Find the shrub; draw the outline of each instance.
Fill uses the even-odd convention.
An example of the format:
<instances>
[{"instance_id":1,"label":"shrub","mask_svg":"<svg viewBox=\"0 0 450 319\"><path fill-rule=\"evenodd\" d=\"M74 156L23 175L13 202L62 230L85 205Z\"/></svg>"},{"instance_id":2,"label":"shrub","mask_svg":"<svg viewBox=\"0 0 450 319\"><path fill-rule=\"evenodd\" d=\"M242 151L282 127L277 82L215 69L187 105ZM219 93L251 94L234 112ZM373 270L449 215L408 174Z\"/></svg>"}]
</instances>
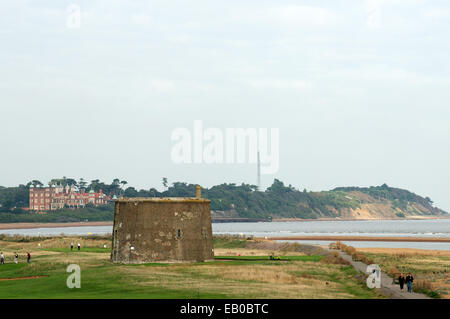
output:
<instances>
[{"instance_id":1,"label":"shrub","mask_svg":"<svg viewBox=\"0 0 450 319\"><path fill-rule=\"evenodd\" d=\"M323 257L320 262L322 263L329 264L330 264L349 265L350 263L339 256L340 255L336 252L331 252L331 253Z\"/></svg>"},{"instance_id":2,"label":"shrub","mask_svg":"<svg viewBox=\"0 0 450 319\"><path fill-rule=\"evenodd\" d=\"M419 279L415 281L413 287L414 285L415 290L425 289L432 290L432 285L430 281L423 279Z\"/></svg>"},{"instance_id":3,"label":"shrub","mask_svg":"<svg viewBox=\"0 0 450 319\"><path fill-rule=\"evenodd\" d=\"M358 261L365 262L366 258L364 254L356 252L355 253L351 255L353 260L356 261Z\"/></svg>"},{"instance_id":4,"label":"shrub","mask_svg":"<svg viewBox=\"0 0 450 319\"><path fill-rule=\"evenodd\" d=\"M394 277L395 279L398 275L399 277L400 272L396 266L394 266L390 267L387 271L387 274L390 276Z\"/></svg>"},{"instance_id":5,"label":"shrub","mask_svg":"<svg viewBox=\"0 0 450 319\"><path fill-rule=\"evenodd\" d=\"M356 249L354 247L350 246L346 246L346 249L344 250L347 254L351 255L355 253L356 253Z\"/></svg>"},{"instance_id":6,"label":"shrub","mask_svg":"<svg viewBox=\"0 0 450 319\"><path fill-rule=\"evenodd\" d=\"M416 292L425 294L432 298L441 298L441 297L438 291L433 290L433 288L432 284L429 280L423 279L419 279L414 281L413 287L413 291Z\"/></svg>"},{"instance_id":7,"label":"shrub","mask_svg":"<svg viewBox=\"0 0 450 319\"><path fill-rule=\"evenodd\" d=\"M330 243L328 247L330 248L328 249L335 249L335 250L339 249L338 244L336 243Z\"/></svg>"},{"instance_id":8,"label":"shrub","mask_svg":"<svg viewBox=\"0 0 450 319\"><path fill-rule=\"evenodd\" d=\"M366 263L370 265L371 264L376 264L374 260L367 257L366 258Z\"/></svg>"}]
</instances>

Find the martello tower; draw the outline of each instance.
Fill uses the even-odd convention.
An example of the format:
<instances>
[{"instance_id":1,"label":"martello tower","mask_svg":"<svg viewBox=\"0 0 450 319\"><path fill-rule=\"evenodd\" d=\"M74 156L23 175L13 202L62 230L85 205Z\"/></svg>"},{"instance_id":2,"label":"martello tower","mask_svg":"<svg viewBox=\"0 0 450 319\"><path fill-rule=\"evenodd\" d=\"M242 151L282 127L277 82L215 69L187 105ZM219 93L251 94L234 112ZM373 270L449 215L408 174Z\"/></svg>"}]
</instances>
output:
<instances>
[{"instance_id":1,"label":"martello tower","mask_svg":"<svg viewBox=\"0 0 450 319\"><path fill-rule=\"evenodd\" d=\"M201 197L198 185L196 198L123 198L116 200L113 233L111 260L117 263L173 262L210 260L214 259L210 210L210 201Z\"/></svg>"}]
</instances>

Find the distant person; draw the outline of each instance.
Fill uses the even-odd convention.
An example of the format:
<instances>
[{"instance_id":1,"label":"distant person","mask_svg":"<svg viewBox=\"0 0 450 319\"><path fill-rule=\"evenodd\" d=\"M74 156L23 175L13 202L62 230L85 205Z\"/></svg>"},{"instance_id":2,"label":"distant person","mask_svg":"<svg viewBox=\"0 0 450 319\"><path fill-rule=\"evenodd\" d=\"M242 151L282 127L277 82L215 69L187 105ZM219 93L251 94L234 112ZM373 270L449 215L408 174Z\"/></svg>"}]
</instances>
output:
<instances>
[{"instance_id":1,"label":"distant person","mask_svg":"<svg viewBox=\"0 0 450 319\"><path fill-rule=\"evenodd\" d=\"M81 246L79 242L78 245L78 250L80 250Z\"/></svg>"},{"instance_id":2,"label":"distant person","mask_svg":"<svg viewBox=\"0 0 450 319\"><path fill-rule=\"evenodd\" d=\"M5 264L5 257L3 253L4 252L1 252L0 257L0 264Z\"/></svg>"},{"instance_id":3,"label":"distant person","mask_svg":"<svg viewBox=\"0 0 450 319\"><path fill-rule=\"evenodd\" d=\"M71 251L73 251L74 243L72 242L70 246Z\"/></svg>"},{"instance_id":4,"label":"distant person","mask_svg":"<svg viewBox=\"0 0 450 319\"><path fill-rule=\"evenodd\" d=\"M407 285L407 289L409 293L412 293L412 287L414 278L413 277L409 272L408 275L406 277L405 281Z\"/></svg>"},{"instance_id":5,"label":"distant person","mask_svg":"<svg viewBox=\"0 0 450 319\"><path fill-rule=\"evenodd\" d=\"M19 256L17 253L15 253L14 258L14 263L17 264L18 264L18 260Z\"/></svg>"},{"instance_id":6,"label":"distant person","mask_svg":"<svg viewBox=\"0 0 450 319\"><path fill-rule=\"evenodd\" d=\"M30 263L31 259L31 256L29 252L27 252L27 263Z\"/></svg>"},{"instance_id":7,"label":"distant person","mask_svg":"<svg viewBox=\"0 0 450 319\"><path fill-rule=\"evenodd\" d=\"M401 273L398 279L400 287L400 289L402 292L404 288L405 278L403 273Z\"/></svg>"}]
</instances>

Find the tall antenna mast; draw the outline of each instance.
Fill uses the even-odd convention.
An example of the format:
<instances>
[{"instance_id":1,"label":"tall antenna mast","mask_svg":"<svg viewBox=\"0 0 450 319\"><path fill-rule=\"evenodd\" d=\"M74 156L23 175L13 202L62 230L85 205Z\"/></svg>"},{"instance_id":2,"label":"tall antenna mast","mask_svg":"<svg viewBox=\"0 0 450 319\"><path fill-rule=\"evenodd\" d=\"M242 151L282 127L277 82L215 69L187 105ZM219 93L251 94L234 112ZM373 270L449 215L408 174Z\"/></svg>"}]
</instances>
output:
<instances>
[{"instance_id":1,"label":"tall antenna mast","mask_svg":"<svg viewBox=\"0 0 450 319\"><path fill-rule=\"evenodd\" d=\"M260 155L259 150L258 148L257 155L257 187L258 191L261 191L261 185L260 168Z\"/></svg>"}]
</instances>

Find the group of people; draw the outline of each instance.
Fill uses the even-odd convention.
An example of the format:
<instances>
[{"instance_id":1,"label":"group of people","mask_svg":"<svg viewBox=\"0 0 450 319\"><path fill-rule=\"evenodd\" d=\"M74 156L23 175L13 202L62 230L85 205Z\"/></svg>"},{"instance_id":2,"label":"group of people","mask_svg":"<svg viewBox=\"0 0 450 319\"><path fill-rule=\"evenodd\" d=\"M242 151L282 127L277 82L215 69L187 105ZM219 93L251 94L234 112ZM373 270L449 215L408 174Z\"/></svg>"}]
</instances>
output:
<instances>
[{"instance_id":1,"label":"group of people","mask_svg":"<svg viewBox=\"0 0 450 319\"><path fill-rule=\"evenodd\" d=\"M412 287L414 279L414 278L409 272L405 277L403 273L401 273L398 279L400 287L400 289L402 292L404 288L404 284L406 283L408 292L412 293Z\"/></svg>"},{"instance_id":2,"label":"group of people","mask_svg":"<svg viewBox=\"0 0 450 319\"><path fill-rule=\"evenodd\" d=\"M5 264L5 256L3 252L1 252L0 255L0 264ZM14 263L18 264L19 259L19 255L16 251L14 254ZM30 263L31 261L31 255L28 251L27 253L27 263ZM79 250L81 249L81 245L79 242L77 245L77 249ZM72 241L70 248L71 246L71 250L73 250L74 246L74 244Z\"/></svg>"},{"instance_id":3,"label":"group of people","mask_svg":"<svg viewBox=\"0 0 450 319\"><path fill-rule=\"evenodd\" d=\"M3 252L1 252L0 255L0 264L5 264L5 256ZM14 263L16 263L17 264L19 260L19 255L16 251L14 254ZM31 255L28 251L27 253L27 263L30 263L31 261ZM79 242L77 245L77 249L79 250L81 249L81 245ZM70 248L71 246L71 250L73 250L74 246L74 244L72 241Z\"/></svg>"},{"instance_id":4,"label":"group of people","mask_svg":"<svg viewBox=\"0 0 450 319\"><path fill-rule=\"evenodd\" d=\"M74 243L72 241L70 248L71 248L71 252L72 251L74 247ZM77 248L79 251L81 249L81 245L82 244L78 243Z\"/></svg>"},{"instance_id":5,"label":"group of people","mask_svg":"<svg viewBox=\"0 0 450 319\"><path fill-rule=\"evenodd\" d=\"M0 255L0 264L5 264L5 256L3 252L1 252ZM19 255L16 251L14 254L14 263L17 264L18 264L19 259ZM27 253L27 263L30 263L31 261L31 255L28 251Z\"/></svg>"}]
</instances>

